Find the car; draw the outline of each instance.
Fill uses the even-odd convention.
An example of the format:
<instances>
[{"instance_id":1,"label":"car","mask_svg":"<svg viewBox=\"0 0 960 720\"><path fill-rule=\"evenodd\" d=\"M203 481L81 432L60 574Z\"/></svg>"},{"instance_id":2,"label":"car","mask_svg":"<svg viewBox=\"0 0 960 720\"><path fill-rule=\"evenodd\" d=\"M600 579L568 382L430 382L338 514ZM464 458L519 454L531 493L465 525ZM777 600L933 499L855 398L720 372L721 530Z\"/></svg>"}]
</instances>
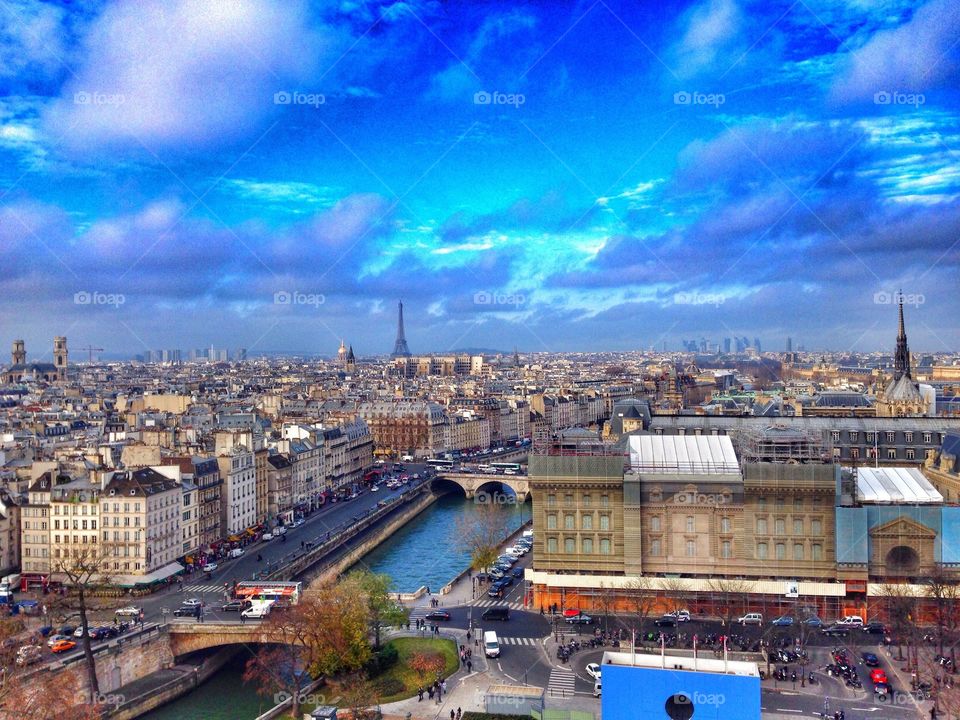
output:
<instances>
[{"instance_id":1,"label":"car","mask_svg":"<svg viewBox=\"0 0 960 720\"><path fill-rule=\"evenodd\" d=\"M208 562L203 568L204 573L211 573L215 572L218 568L218 564L214 562Z\"/></svg>"},{"instance_id":2,"label":"car","mask_svg":"<svg viewBox=\"0 0 960 720\"><path fill-rule=\"evenodd\" d=\"M778 627L788 627L794 625L794 619L790 616L785 615L777 618L771 621L771 624Z\"/></svg>"},{"instance_id":3,"label":"car","mask_svg":"<svg viewBox=\"0 0 960 720\"><path fill-rule=\"evenodd\" d=\"M823 622L818 616L814 615L803 621L803 624L813 627L819 628L823 626Z\"/></svg>"},{"instance_id":4,"label":"car","mask_svg":"<svg viewBox=\"0 0 960 720\"><path fill-rule=\"evenodd\" d=\"M879 683L887 683L888 681L886 674L884 670L878 667L874 667L870 673L870 681L876 684Z\"/></svg>"},{"instance_id":5,"label":"car","mask_svg":"<svg viewBox=\"0 0 960 720\"><path fill-rule=\"evenodd\" d=\"M19 648L15 661L16 665L23 666L34 664L42 659L42 647L35 645L27 645Z\"/></svg>"},{"instance_id":6,"label":"car","mask_svg":"<svg viewBox=\"0 0 960 720\"><path fill-rule=\"evenodd\" d=\"M380 488L379 487L378 485L372 485L370 488L371 492L378 492Z\"/></svg>"},{"instance_id":7,"label":"car","mask_svg":"<svg viewBox=\"0 0 960 720\"><path fill-rule=\"evenodd\" d=\"M599 680L601 677L601 666L597 663L588 663L585 668L586 672L589 676L595 680Z\"/></svg>"},{"instance_id":8,"label":"car","mask_svg":"<svg viewBox=\"0 0 960 720\"><path fill-rule=\"evenodd\" d=\"M250 606L251 604L249 600L233 600L221 605L221 612L240 612Z\"/></svg>"},{"instance_id":9,"label":"car","mask_svg":"<svg viewBox=\"0 0 960 720\"><path fill-rule=\"evenodd\" d=\"M511 573L513 578L520 579L524 577L524 568L514 568Z\"/></svg>"},{"instance_id":10,"label":"car","mask_svg":"<svg viewBox=\"0 0 960 720\"><path fill-rule=\"evenodd\" d=\"M529 548L523 544L516 544L511 549L517 552L520 556L524 556L529 552Z\"/></svg>"},{"instance_id":11,"label":"car","mask_svg":"<svg viewBox=\"0 0 960 720\"><path fill-rule=\"evenodd\" d=\"M581 614L574 616L566 618L566 622L569 624L575 624L588 625L593 623L593 619L591 616L581 613Z\"/></svg>"},{"instance_id":12,"label":"car","mask_svg":"<svg viewBox=\"0 0 960 720\"><path fill-rule=\"evenodd\" d=\"M59 641L50 648L53 653L58 654L70 651L77 647L77 643L72 640L63 639Z\"/></svg>"},{"instance_id":13,"label":"car","mask_svg":"<svg viewBox=\"0 0 960 720\"><path fill-rule=\"evenodd\" d=\"M872 621L863 625L862 630L864 632L874 634L883 634L887 631L883 623L878 621Z\"/></svg>"},{"instance_id":14,"label":"car","mask_svg":"<svg viewBox=\"0 0 960 720\"><path fill-rule=\"evenodd\" d=\"M433 610L424 616L426 620L442 620L447 621L451 619L451 616L449 612L444 610Z\"/></svg>"},{"instance_id":15,"label":"car","mask_svg":"<svg viewBox=\"0 0 960 720\"><path fill-rule=\"evenodd\" d=\"M302 526L304 524L304 520L302 519L298 519L293 522L293 526L294 528Z\"/></svg>"},{"instance_id":16,"label":"car","mask_svg":"<svg viewBox=\"0 0 960 720\"><path fill-rule=\"evenodd\" d=\"M837 624L846 626L855 627L864 627L864 622L861 616L854 615L846 616L841 619L837 621Z\"/></svg>"},{"instance_id":17,"label":"car","mask_svg":"<svg viewBox=\"0 0 960 720\"><path fill-rule=\"evenodd\" d=\"M499 568L495 567L488 572L489 576L495 579L501 579L505 574L505 572Z\"/></svg>"},{"instance_id":18,"label":"car","mask_svg":"<svg viewBox=\"0 0 960 720\"><path fill-rule=\"evenodd\" d=\"M849 628L838 625L832 625L830 626L821 628L821 633L826 636L837 637L845 637L849 635Z\"/></svg>"},{"instance_id":19,"label":"car","mask_svg":"<svg viewBox=\"0 0 960 720\"><path fill-rule=\"evenodd\" d=\"M142 609L136 606L127 606L119 608L115 611L115 615L122 617L138 617L142 613Z\"/></svg>"},{"instance_id":20,"label":"car","mask_svg":"<svg viewBox=\"0 0 960 720\"><path fill-rule=\"evenodd\" d=\"M81 626L76 628L73 634L74 639L75 638L82 638L84 634L83 627ZM90 631L93 628L89 628Z\"/></svg>"},{"instance_id":21,"label":"car","mask_svg":"<svg viewBox=\"0 0 960 720\"><path fill-rule=\"evenodd\" d=\"M886 696L891 693L892 689L889 683L885 682L875 683L874 690L875 694L882 696Z\"/></svg>"},{"instance_id":22,"label":"car","mask_svg":"<svg viewBox=\"0 0 960 720\"><path fill-rule=\"evenodd\" d=\"M284 535L287 533L287 529L285 526L281 525L277 527L273 531L275 535Z\"/></svg>"},{"instance_id":23,"label":"car","mask_svg":"<svg viewBox=\"0 0 960 720\"><path fill-rule=\"evenodd\" d=\"M510 587L513 583L513 578L511 574L505 574L502 578L495 582L500 585L504 588Z\"/></svg>"},{"instance_id":24,"label":"car","mask_svg":"<svg viewBox=\"0 0 960 720\"><path fill-rule=\"evenodd\" d=\"M655 626L660 627L675 627L677 624L677 618L672 614L666 614L659 618L654 621Z\"/></svg>"},{"instance_id":25,"label":"car","mask_svg":"<svg viewBox=\"0 0 960 720\"><path fill-rule=\"evenodd\" d=\"M187 598L181 602L181 605L187 607L187 606L191 607L202 606L203 604L202 600L195 598Z\"/></svg>"},{"instance_id":26,"label":"car","mask_svg":"<svg viewBox=\"0 0 960 720\"><path fill-rule=\"evenodd\" d=\"M677 618L678 622L688 622L692 619L689 610L683 609L681 610L677 610L671 613L673 615Z\"/></svg>"},{"instance_id":27,"label":"car","mask_svg":"<svg viewBox=\"0 0 960 720\"><path fill-rule=\"evenodd\" d=\"M243 556L244 552L243 548L238 547L230 550L229 555L230 558L238 558Z\"/></svg>"},{"instance_id":28,"label":"car","mask_svg":"<svg viewBox=\"0 0 960 720\"><path fill-rule=\"evenodd\" d=\"M268 531L268 532L263 533L262 537L261 535L261 540L265 541L269 541L274 539L274 537L273 533Z\"/></svg>"},{"instance_id":29,"label":"car","mask_svg":"<svg viewBox=\"0 0 960 720\"><path fill-rule=\"evenodd\" d=\"M509 608L505 606L494 606L486 609L481 615L481 619L485 621L492 620L505 621L509 620Z\"/></svg>"},{"instance_id":30,"label":"car","mask_svg":"<svg viewBox=\"0 0 960 720\"><path fill-rule=\"evenodd\" d=\"M581 614L581 610L577 608L568 608L563 611L563 616L566 618L573 617Z\"/></svg>"},{"instance_id":31,"label":"car","mask_svg":"<svg viewBox=\"0 0 960 720\"><path fill-rule=\"evenodd\" d=\"M861 656L864 664L869 667L875 667L879 666L879 660L876 654L869 652L864 652Z\"/></svg>"},{"instance_id":32,"label":"car","mask_svg":"<svg viewBox=\"0 0 960 720\"><path fill-rule=\"evenodd\" d=\"M173 611L174 617L189 617L197 615L199 606L193 606L183 605L177 608Z\"/></svg>"},{"instance_id":33,"label":"car","mask_svg":"<svg viewBox=\"0 0 960 720\"><path fill-rule=\"evenodd\" d=\"M763 621L763 617L761 613L748 613L738 619L738 622L743 625L762 625Z\"/></svg>"},{"instance_id":34,"label":"car","mask_svg":"<svg viewBox=\"0 0 960 720\"><path fill-rule=\"evenodd\" d=\"M509 564L511 566L517 562L518 558L514 556L510 555L504 555L506 554L498 556L496 562L503 562Z\"/></svg>"},{"instance_id":35,"label":"car","mask_svg":"<svg viewBox=\"0 0 960 720\"><path fill-rule=\"evenodd\" d=\"M48 647L52 647L58 642L65 640L69 640L70 638L69 636L62 634L56 634L51 636L47 639L47 643Z\"/></svg>"},{"instance_id":36,"label":"car","mask_svg":"<svg viewBox=\"0 0 960 720\"><path fill-rule=\"evenodd\" d=\"M504 586L498 583L492 584L488 590L488 596L492 598L499 598L503 596Z\"/></svg>"}]
</instances>

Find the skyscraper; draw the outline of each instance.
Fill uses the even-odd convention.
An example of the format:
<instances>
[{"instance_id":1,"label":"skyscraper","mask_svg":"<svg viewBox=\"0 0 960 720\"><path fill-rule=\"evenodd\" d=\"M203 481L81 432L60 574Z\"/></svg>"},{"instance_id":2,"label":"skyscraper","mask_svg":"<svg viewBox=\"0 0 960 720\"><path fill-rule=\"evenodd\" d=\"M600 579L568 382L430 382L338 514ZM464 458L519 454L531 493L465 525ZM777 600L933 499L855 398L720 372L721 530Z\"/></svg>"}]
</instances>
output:
<instances>
[{"instance_id":1,"label":"skyscraper","mask_svg":"<svg viewBox=\"0 0 960 720\"><path fill-rule=\"evenodd\" d=\"M400 357L411 357L405 336L403 316L403 308L402 301L398 301L398 320L397 333L394 350L391 356L395 358Z\"/></svg>"},{"instance_id":2,"label":"skyscraper","mask_svg":"<svg viewBox=\"0 0 960 720\"><path fill-rule=\"evenodd\" d=\"M791 337L787 337L786 342L786 352L792 352L793 348L792 338Z\"/></svg>"}]
</instances>

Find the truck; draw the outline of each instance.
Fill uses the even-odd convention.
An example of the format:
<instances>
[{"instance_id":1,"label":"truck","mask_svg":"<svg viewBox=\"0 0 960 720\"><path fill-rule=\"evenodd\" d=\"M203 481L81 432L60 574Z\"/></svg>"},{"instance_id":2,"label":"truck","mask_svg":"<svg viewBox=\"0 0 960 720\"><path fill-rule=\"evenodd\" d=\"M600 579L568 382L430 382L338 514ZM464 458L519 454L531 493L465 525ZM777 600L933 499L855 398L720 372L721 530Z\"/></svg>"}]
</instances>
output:
<instances>
[{"instance_id":1,"label":"truck","mask_svg":"<svg viewBox=\"0 0 960 720\"><path fill-rule=\"evenodd\" d=\"M243 618L252 619L261 619L269 615L271 609L275 602L274 600L255 600L250 607L242 611L241 614Z\"/></svg>"}]
</instances>

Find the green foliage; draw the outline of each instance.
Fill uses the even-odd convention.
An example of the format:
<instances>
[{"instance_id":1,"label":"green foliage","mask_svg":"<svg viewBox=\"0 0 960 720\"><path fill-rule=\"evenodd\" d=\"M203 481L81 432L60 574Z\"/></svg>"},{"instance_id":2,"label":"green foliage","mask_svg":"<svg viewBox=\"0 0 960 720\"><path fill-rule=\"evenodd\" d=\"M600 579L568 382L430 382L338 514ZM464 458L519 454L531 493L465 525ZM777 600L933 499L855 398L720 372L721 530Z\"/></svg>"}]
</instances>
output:
<instances>
[{"instance_id":1,"label":"green foliage","mask_svg":"<svg viewBox=\"0 0 960 720\"><path fill-rule=\"evenodd\" d=\"M391 590L392 580L389 575L374 573L367 569L359 569L349 573L346 577L346 582L355 584L366 603L370 627L375 637L375 647L380 647L380 636L382 628L392 626L397 626L407 621L408 611L400 604L395 595Z\"/></svg>"},{"instance_id":2,"label":"green foliage","mask_svg":"<svg viewBox=\"0 0 960 720\"><path fill-rule=\"evenodd\" d=\"M404 637L391 640L384 648L392 648L398 653L398 660L390 667L377 676L371 675L370 680L379 691L380 702L387 703L413 696L418 688L424 681L421 675L411 667L411 662L415 657L425 655L436 655L441 657L443 661L441 677L448 677L459 669L459 659L456 645L452 640L431 638ZM387 682L400 684L390 686L400 688L390 693L383 688Z\"/></svg>"},{"instance_id":3,"label":"green foliage","mask_svg":"<svg viewBox=\"0 0 960 720\"><path fill-rule=\"evenodd\" d=\"M368 675L372 677L382 674L398 662L399 658L399 651L395 645L388 643L375 653L367 663L364 668ZM394 693L384 693L388 695Z\"/></svg>"},{"instance_id":4,"label":"green foliage","mask_svg":"<svg viewBox=\"0 0 960 720\"><path fill-rule=\"evenodd\" d=\"M471 711L463 712L462 720L530 720L531 716L529 715L503 714L493 714Z\"/></svg>"}]
</instances>

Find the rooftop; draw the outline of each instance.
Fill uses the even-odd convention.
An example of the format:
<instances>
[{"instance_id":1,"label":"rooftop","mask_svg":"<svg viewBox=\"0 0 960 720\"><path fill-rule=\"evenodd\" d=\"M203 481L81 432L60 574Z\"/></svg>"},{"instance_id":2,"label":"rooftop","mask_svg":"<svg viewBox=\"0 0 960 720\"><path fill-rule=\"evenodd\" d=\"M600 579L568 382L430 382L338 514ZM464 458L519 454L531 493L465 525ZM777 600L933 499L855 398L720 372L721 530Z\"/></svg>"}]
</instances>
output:
<instances>
[{"instance_id":1,"label":"rooftop","mask_svg":"<svg viewBox=\"0 0 960 720\"><path fill-rule=\"evenodd\" d=\"M857 469L857 500L862 503L877 504L935 504L944 502L944 498L924 476L920 471L914 468L875 468L863 467Z\"/></svg>"},{"instance_id":2,"label":"rooftop","mask_svg":"<svg viewBox=\"0 0 960 720\"><path fill-rule=\"evenodd\" d=\"M605 651L602 660L602 666L610 665L671 670L681 670L720 674L759 677L759 669L757 663L739 660L725 660L709 657L701 657L697 658L674 655L667 655Z\"/></svg>"},{"instance_id":3,"label":"rooftop","mask_svg":"<svg viewBox=\"0 0 960 720\"><path fill-rule=\"evenodd\" d=\"M677 473L724 474L739 473L740 467L730 437L725 435L634 435L629 438L630 465L635 470L662 473Z\"/></svg>"}]
</instances>

